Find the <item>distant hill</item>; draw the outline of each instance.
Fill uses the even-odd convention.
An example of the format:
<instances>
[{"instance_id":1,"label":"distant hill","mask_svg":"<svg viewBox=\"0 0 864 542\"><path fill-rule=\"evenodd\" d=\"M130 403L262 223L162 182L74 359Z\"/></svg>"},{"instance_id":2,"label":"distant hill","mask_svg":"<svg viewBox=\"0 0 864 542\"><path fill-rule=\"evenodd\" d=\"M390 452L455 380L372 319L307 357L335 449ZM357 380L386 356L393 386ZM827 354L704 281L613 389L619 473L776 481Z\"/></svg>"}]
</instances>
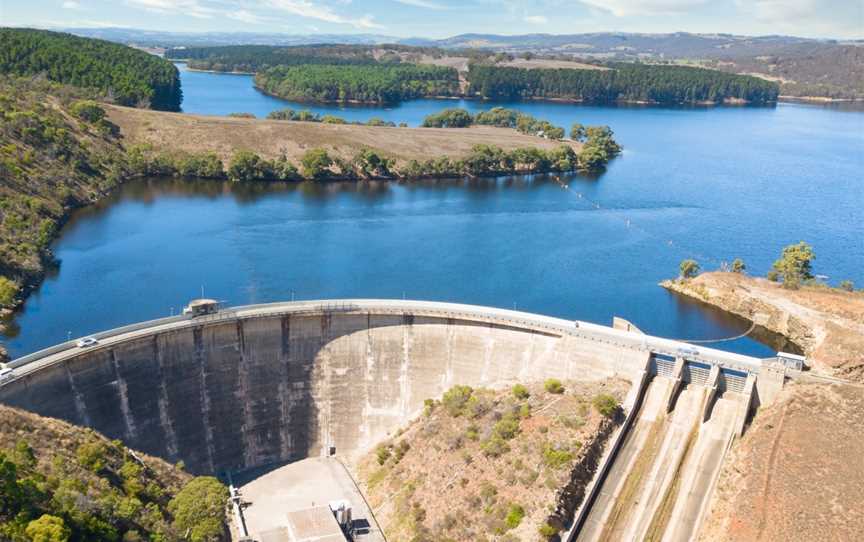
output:
<instances>
[{"instance_id":1,"label":"distant hill","mask_svg":"<svg viewBox=\"0 0 864 542\"><path fill-rule=\"evenodd\" d=\"M92 88L112 97L114 101L123 105L144 106L162 110L179 111L182 97L178 70L171 63L142 51L107 41L79 37L71 34L32 29L0 28L0 74L22 76L44 74L49 80L85 88Z\"/></svg>"},{"instance_id":2,"label":"distant hill","mask_svg":"<svg viewBox=\"0 0 864 542\"><path fill-rule=\"evenodd\" d=\"M781 96L820 97L839 99L864 99L864 40L821 40L788 36L763 36L755 37L726 34L695 34L691 33L647 34L604 32L566 35L532 34L505 36L493 34L463 34L444 39L406 38L373 34L328 34L302 35L243 33L171 33L124 29L71 29L73 33L146 46L179 47L243 44L287 45L318 44L362 44L369 45L386 43L460 50L483 50L516 54L531 54L570 59L688 63L738 74L753 74L781 83Z\"/></svg>"}]
</instances>

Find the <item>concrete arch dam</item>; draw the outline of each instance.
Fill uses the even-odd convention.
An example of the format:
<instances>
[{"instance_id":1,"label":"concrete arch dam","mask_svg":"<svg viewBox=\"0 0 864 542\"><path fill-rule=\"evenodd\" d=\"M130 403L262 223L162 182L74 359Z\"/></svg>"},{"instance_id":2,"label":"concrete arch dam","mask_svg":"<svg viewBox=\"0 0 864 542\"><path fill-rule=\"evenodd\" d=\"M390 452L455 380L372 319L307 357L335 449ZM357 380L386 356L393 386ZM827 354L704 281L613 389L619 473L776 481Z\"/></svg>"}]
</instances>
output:
<instances>
[{"instance_id":1,"label":"concrete arch dam","mask_svg":"<svg viewBox=\"0 0 864 542\"><path fill-rule=\"evenodd\" d=\"M318 455L333 447L341 454L366 449L388 436L422 410L424 399L438 397L452 385L494 386L549 378L597 380L615 376L634 381L630 399L636 437L625 440L623 453L627 458L644 446L644 434L661 403L668 404L688 419L710 419L709 403L722 405L725 428L732 412L741 411L715 392L732 386L740 396L754 381L763 399L773 393L771 387L760 388L766 371L761 360L598 325L493 308L415 301L352 300L336 302L297 302L238 307L206 316L165 318L100 333L98 346L82 349L69 342L12 361L13 376L0 384L0 402L93 428L132 447L171 461L183 460L192 473L216 473L246 469ZM609 485L626 478L626 473L612 473L596 503L614 494ZM599 511L586 516L586 525L596 524ZM697 384L707 387L705 392L686 391Z\"/></svg>"}]
</instances>

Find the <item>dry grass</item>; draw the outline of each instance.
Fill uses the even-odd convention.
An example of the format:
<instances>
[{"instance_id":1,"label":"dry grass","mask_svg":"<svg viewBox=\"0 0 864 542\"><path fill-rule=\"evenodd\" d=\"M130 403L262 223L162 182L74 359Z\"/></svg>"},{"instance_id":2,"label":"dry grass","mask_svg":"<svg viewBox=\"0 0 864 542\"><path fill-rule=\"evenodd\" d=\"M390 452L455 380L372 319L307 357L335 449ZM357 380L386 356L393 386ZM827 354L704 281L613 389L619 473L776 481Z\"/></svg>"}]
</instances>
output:
<instances>
[{"instance_id":1,"label":"dry grass","mask_svg":"<svg viewBox=\"0 0 864 542\"><path fill-rule=\"evenodd\" d=\"M120 127L125 145L147 143L161 150L178 150L190 152L213 151L226 162L237 149L252 150L267 158L274 158L283 152L296 161L309 148L323 147L349 159L361 147L370 147L398 161L423 160L439 156L460 157L468 154L473 146L479 144L490 144L509 150L521 147L554 148L563 143L518 133L516 130L483 126L458 129L377 127L222 117L161 112L106 105L111 121ZM579 151L576 143L567 143Z\"/></svg>"},{"instance_id":2,"label":"dry grass","mask_svg":"<svg viewBox=\"0 0 864 542\"><path fill-rule=\"evenodd\" d=\"M356 468L364 490L388 539L393 542L412 540L419 533L426 533L416 540L456 541L469 540L538 540L538 527L545 522L556 502L556 491L570 479L570 470L579 450L585 450L596 437L602 417L591 405L591 398L598 393L611 393L620 399L627 390L627 382L616 380L598 383L564 382L564 395L547 393L540 384L528 385L532 397L526 401L515 400L510 390L475 390L492 409L485 414L475 418L465 415L453 417L440 405L429 415L416 420L401 434L389 442L397 449L403 441L411 446L398 463L392 457L381 467L374 451L360 460ZM531 405L531 416L521 418L518 435L507 441L510 450L498 457L485 456L480 446L495 424L497 417L526 403ZM568 446L575 457L570 463L556 468L544 462L543 450L548 445ZM517 528L505 529L504 518L510 506L516 504L524 508L525 516ZM472 425L477 431L476 441L469 436Z\"/></svg>"},{"instance_id":3,"label":"dry grass","mask_svg":"<svg viewBox=\"0 0 864 542\"><path fill-rule=\"evenodd\" d=\"M864 382L864 292L850 292L819 286L808 286L795 290L783 288L780 284L763 279L734 273L712 272L703 274L692 280L663 283L667 288L698 298L720 308L749 319L762 326L786 337L802 347L816 369Z\"/></svg>"},{"instance_id":4,"label":"dry grass","mask_svg":"<svg viewBox=\"0 0 864 542\"><path fill-rule=\"evenodd\" d=\"M791 384L783 392L777 402L757 415L752 426L733 450L722 471L714 501L699 540L713 542L728 541L793 542L861 540L864 526L864 459L864 387L852 385L835 386Z\"/></svg>"}]
</instances>

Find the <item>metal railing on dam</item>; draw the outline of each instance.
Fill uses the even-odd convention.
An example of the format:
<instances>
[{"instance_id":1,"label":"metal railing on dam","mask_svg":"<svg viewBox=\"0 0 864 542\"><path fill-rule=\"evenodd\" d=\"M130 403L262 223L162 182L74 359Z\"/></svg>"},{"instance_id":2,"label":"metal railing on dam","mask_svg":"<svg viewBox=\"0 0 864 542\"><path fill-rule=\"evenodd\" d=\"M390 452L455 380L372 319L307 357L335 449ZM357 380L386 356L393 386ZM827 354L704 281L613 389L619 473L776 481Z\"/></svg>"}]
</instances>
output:
<instances>
[{"instance_id":1,"label":"metal railing on dam","mask_svg":"<svg viewBox=\"0 0 864 542\"><path fill-rule=\"evenodd\" d=\"M348 314L353 313L410 315L488 322L559 335L567 335L619 347L686 359L690 361L706 363L741 372L759 374L763 364L761 359L711 348L697 347L689 343L626 331L587 322L569 320L508 309L451 303L411 300L347 299L282 302L231 307L210 315L198 316L182 315L141 322L93 334L101 342L95 348L154 333L187 327L234 320L291 315L338 313ZM7 364L17 375L30 372L50 363L61 361L85 350L76 346L76 341L68 341L12 360Z\"/></svg>"}]
</instances>

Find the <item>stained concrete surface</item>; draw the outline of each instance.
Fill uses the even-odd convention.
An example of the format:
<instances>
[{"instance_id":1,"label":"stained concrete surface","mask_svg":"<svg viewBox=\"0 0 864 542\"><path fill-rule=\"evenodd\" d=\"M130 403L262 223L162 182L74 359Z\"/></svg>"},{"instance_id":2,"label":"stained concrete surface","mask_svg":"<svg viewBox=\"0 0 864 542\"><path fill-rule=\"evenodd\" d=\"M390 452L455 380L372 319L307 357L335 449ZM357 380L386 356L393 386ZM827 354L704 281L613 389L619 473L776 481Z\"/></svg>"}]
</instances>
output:
<instances>
[{"instance_id":1,"label":"stained concrete surface","mask_svg":"<svg viewBox=\"0 0 864 542\"><path fill-rule=\"evenodd\" d=\"M243 502L251 503L243 509L249 534L257 541L268 537L261 534L268 533L271 538L275 531L283 531L290 541L287 513L328 505L330 501L346 500L352 504L352 516L356 525L368 524L368 532L355 536L356 542L385 542L378 525L359 491L342 463L336 458L307 458L269 472L239 487ZM236 528L232 532L233 539L238 540Z\"/></svg>"}]
</instances>

